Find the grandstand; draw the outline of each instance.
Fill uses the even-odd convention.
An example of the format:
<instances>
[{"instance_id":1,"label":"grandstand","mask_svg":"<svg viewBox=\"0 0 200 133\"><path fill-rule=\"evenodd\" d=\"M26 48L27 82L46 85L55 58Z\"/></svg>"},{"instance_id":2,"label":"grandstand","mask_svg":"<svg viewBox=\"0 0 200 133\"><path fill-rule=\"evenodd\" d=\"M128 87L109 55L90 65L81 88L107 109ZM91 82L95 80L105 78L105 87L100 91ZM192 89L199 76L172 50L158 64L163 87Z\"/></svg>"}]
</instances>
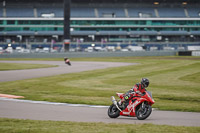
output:
<instances>
[{"instance_id":1,"label":"grandstand","mask_svg":"<svg viewBox=\"0 0 200 133\"><path fill-rule=\"evenodd\" d=\"M144 47L148 50L156 46L158 50L160 50L170 46L176 49L183 46L200 45L200 1L196 0L175 0L177 1L169 0L102 0L71 0L71 17L70 21L71 41L72 48L80 44L89 44L94 43L103 45L106 44L115 44L120 43L125 45L129 44L140 45ZM58 44L62 45L63 39L63 0L0 0L0 44L14 43L17 44L47 44L51 44L52 40Z\"/></svg>"}]
</instances>

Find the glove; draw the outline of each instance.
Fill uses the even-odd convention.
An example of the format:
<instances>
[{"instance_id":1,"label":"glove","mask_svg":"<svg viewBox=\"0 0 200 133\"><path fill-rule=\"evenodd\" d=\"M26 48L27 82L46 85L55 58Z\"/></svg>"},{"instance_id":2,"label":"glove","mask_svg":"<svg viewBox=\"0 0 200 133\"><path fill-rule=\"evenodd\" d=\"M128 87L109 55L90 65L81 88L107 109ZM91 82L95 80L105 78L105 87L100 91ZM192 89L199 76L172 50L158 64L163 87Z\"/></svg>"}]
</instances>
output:
<instances>
[{"instance_id":1,"label":"glove","mask_svg":"<svg viewBox=\"0 0 200 133\"><path fill-rule=\"evenodd\" d=\"M128 100L130 98L130 94L126 94L124 98L126 100Z\"/></svg>"},{"instance_id":2,"label":"glove","mask_svg":"<svg viewBox=\"0 0 200 133\"><path fill-rule=\"evenodd\" d=\"M129 99L129 96L125 96L124 99L127 100Z\"/></svg>"}]
</instances>

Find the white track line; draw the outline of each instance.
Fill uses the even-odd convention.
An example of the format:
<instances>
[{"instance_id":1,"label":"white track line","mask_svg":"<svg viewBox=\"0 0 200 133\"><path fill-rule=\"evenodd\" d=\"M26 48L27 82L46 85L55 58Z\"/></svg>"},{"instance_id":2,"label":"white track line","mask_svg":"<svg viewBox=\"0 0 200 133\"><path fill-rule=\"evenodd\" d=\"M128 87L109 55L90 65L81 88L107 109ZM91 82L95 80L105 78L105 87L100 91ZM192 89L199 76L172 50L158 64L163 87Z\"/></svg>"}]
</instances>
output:
<instances>
[{"instance_id":1,"label":"white track line","mask_svg":"<svg viewBox=\"0 0 200 133\"><path fill-rule=\"evenodd\" d=\"M62 103L53 102L43 101L36 101L28 100L14 99L0 97L0 100L9 101L17 102L32 103L40 104L55 105L61 105L65 106L80 107L85 107L100 108L107 108L110 106L95 105L80 104L76 104Z\"/></svg>"},{"instance_id":2,"label":"white track line","mask_svg":"<svg viewBox=\"0 0 200 133\"><path fill-rule=\"evenodd\" d=\"M108 108L109 106L98 105L94 105L80 104L76 104L62 103L53 102L43 101L36 101L28 100L14 99L0 97L0 100L7 101L19 102L28 103L42 104L51 105L61 105L65 106L78 107L84 107L99 108ZM159 109L153 108L151 109L153 110L157 110Z\"/></svg>"}]
</instances>

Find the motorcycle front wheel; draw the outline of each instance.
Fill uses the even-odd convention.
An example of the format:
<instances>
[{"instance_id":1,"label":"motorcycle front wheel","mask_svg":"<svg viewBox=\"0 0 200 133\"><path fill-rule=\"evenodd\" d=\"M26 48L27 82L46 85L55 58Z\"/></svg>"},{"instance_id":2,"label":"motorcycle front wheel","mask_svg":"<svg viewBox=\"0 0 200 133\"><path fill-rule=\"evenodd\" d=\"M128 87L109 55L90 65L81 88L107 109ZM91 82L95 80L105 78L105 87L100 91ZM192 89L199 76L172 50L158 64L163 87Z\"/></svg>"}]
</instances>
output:
<instances>
[{"instance_id":1,"label":"motorcycle front wheel","mask_svg":"<svg viewBox=\"0 0 200 133\"><path fill-rule=\"evenodd\" d=\"M152 111L152 107L148 104L144 104L146 105L142 108L142 105L140 105L140 106L136 111L136 116L138 120L143 120L147 118L148 116L149 118L149 114L150 115Z\"/></svg>"},{"instance_id":2,"label":"motorcycle front wheel","mask_svg":"<svg viewBox=\"0 0 200 133\"><path fill-rule=\"evenodd\" d=\"M108 109L108 116L111 118L115 118L119 117L120 113L120 112L114 104L112 104Z\"/></svg>"}]
</instances>

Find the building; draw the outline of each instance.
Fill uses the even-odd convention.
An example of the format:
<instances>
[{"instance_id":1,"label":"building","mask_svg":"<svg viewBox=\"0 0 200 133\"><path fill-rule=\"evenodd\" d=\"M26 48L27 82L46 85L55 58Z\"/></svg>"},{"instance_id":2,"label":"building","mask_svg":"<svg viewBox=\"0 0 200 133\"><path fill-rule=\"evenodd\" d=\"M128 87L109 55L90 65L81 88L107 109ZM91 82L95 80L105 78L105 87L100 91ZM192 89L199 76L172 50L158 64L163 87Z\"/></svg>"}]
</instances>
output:
<instances>
[{"instance_id":1,"label":"building","mask_svg":"<svg viewBox=\"0 0 200 133\"><path fill-rule=\"evenodd\" d=\"M149 47L157 45L165 45L167 46L175 44L179 47L186 45L199 45L200 37L200 1L196 0L187 0L187 2L180 0L172 1L174 0L71 0L71 17L70 22L71 40L71 44L91 44L92 42L104 44L115 44L120 43L125 44L148 45ZM63 0L1 0L0 11L0 44L14 43L17 44L50 44L54 42L61 45L63 41Z\"/></svg>"}]
</instances>

